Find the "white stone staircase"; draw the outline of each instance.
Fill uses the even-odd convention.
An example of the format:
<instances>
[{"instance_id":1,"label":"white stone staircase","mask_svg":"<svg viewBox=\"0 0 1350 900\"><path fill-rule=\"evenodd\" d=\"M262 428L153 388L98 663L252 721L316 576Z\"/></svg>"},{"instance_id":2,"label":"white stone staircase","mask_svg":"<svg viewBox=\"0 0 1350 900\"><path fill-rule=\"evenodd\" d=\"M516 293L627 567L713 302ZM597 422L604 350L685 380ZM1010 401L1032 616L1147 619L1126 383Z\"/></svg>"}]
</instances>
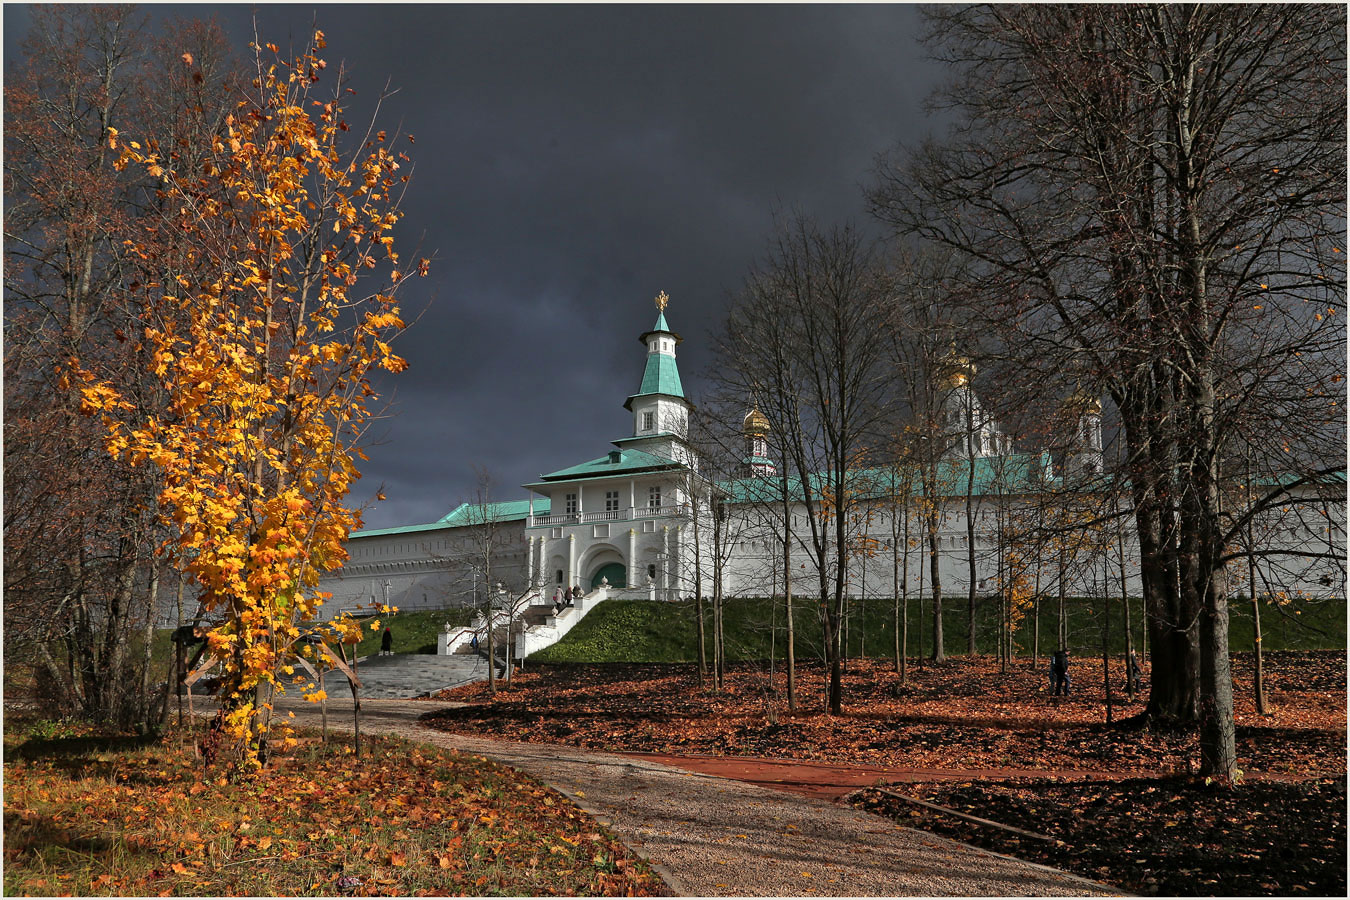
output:
<instances>
[{"instance_id":1,"label":"white stone staircase","mask_svg":"<svg viewBox=\"0 0 1350 900\"><path fill-rule=\"evenodd\" d=\"M603 584L575 601L572 605L555 613L552 600L537 588L525 592L511 604L517 611L513 618L503 610L495 610L492 615L493 643L495 648L512 647L512 657L517 662L559 641L588 613L611 595L611 589ZM486 657L488 623L481 613L471 625L440 633L438 640L437 656L474 655Z\"/></svg>"}]
</instances>

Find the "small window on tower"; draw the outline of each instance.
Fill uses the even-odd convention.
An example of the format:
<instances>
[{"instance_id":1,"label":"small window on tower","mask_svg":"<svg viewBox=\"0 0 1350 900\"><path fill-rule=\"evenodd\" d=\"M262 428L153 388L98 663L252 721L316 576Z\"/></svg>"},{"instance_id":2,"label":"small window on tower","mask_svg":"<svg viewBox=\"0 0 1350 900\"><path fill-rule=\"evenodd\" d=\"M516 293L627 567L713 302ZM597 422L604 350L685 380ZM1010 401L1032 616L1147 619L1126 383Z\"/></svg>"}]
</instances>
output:
<instances>
[{"instance_id":1,"label":"small window on tower","mask_svg":"<svg viewBox=\"0 0 1350 900\"><path fill-rule=\"evenodd\" d=\"M650 431L654 429L655 421L655 417L653 412L648 411L642 413L642 431Z\"/></svg>"}]
</instances>

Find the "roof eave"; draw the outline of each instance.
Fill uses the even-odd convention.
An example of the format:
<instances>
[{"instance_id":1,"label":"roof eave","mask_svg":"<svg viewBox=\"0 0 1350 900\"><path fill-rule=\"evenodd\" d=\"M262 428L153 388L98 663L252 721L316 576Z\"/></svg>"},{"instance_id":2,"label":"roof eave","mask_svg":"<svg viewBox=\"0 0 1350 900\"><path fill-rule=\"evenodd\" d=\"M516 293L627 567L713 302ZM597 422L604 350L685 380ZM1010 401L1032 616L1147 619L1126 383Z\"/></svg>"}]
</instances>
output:
<instances>
[{"instance_id":1,"label":"roof eave","mask_svg":"<svg viewBox=\"0 0 1350 900\"><path fill-rule=\"evenodd\" d=\"M695 405L683 395L679 395L662 392L647 392L645 393L638 393L630 396L625 400L624 407L627 411L632 411L632 402L636 399L642 397L665 397L677 400L683 403L691 411L695 410Z\"/></svg>"}]
</instances>

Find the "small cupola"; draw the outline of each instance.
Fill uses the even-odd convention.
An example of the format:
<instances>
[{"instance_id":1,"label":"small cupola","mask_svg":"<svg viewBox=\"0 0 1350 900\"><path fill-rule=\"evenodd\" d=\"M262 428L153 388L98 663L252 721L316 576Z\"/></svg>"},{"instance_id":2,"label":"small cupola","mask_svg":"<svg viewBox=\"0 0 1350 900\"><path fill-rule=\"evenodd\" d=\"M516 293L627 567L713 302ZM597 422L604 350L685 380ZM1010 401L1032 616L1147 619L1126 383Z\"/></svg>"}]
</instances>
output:
<instances>
[{"instance_id":1,"label":"small cupola","mask_svg":"<svg viewBox=\"0 0 1350 900\"><path fill-rule=\"evenodd\" d=\"M755 406L743 419L743 433L746 437L767 435L770 430L770 424L767 418Z\"/></svg>"},{"instance_id":2,"label":"small cupola","mask_svg":"<svg viewBox=\"0 0 1350 900\"><path fill-rule=\"evenodd\" d=\"M757 405L752 405L752 410L743 418L743 434L745 438L747 456L743 461L751 478L776 475L776 465L769 459L767 437L771 430L769 420L757 409Z\"/></svg>"}]
</instances>

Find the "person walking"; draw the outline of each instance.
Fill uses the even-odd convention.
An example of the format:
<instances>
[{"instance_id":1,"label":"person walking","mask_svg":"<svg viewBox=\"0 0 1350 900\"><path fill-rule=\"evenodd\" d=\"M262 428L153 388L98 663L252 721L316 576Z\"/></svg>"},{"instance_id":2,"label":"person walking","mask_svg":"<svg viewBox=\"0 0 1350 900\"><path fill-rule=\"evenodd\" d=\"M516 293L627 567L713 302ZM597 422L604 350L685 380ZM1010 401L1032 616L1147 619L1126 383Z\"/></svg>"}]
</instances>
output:
<instances>
[{"instance_id":1,"label":"person walking","mask_svg":"<svg viewBox=\"0 0 1350 900\"><path fill-rule=\"evenodd\" d=\"M380 656L392 656L392 635L389 627L386 626L381 639L381 645Z\"/></svg>"},{"instance_id":2,"label":"person walking","mask_svg":"<svg viewBox=\"0 0 1350 900\"><path fill-rule=\"evenodd\" d=\"M1127 681L1126 686L1127 692L1132 693L1139 689L1141 682L1142 674L1135 650L1131 649L1128 654L1127 661Z\"/></svg>"},{"instance_id":3,"label":"person walking","mask_svg":"<svg viewBox=\"0 0 1350 900\"><path fill-rule=\"evenodd\" d=\"M1050 674L1053 687L1053 694L1058 697L1062 691L1063 695L1068 696L1070 692L1070 678L1068 672L1068 651L1063 649L1057 649L1051 657Z\"/></svg>"}]
</instances>

